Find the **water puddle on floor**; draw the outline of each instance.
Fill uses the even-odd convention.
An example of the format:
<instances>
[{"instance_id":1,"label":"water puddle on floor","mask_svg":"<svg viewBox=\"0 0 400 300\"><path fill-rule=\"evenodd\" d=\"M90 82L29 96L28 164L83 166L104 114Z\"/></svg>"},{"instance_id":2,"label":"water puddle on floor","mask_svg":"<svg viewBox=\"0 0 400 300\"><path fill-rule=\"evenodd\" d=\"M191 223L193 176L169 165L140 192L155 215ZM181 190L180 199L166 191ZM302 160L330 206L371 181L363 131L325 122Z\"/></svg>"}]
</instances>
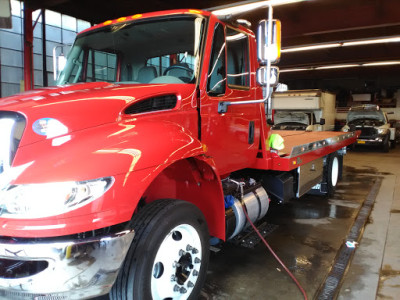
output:
<instances>
[{"instance_id":1,"label":"water puddle on floor","mask_svg":"<svg viewBox=\"0 0 400 300\"><path fill-rule=\"evenodd\" d=\"M307 293L308 297L312 298L329 272L335 257L355 219L377 176L376 170L370 167L359 169L345 167L342 181L338 184L337 191L332 198L311 195L307 195L282 205L271 204L266 219L268 223L278 225L277 229L267 236L266 240L299 281ZM301 294L291 279L268 251L264 245L260 244L253 249L249 249L226 243L221 246L221 251L212 255L205 287L200 298L213 300L220 299L301 299Z\"/></svg>"}]
</instances>

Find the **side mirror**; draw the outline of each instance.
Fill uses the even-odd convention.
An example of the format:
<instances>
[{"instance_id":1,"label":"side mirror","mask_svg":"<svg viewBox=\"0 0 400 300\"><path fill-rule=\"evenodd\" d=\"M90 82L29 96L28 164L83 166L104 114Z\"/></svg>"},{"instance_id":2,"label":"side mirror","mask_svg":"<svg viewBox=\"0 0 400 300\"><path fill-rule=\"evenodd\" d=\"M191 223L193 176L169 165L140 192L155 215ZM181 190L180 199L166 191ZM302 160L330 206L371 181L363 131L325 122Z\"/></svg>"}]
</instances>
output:
<instances>
[{"instance_id":1,"label":"side mirror","mask_svg":"<svg viewBox=\"0 0 400 300\"><path fill-rule=\"evenodd\" d=\"M58 77L65 67L66 63L66 58L64 54L63 47L64 46L58 45L60 46L55 46L53 49L53 70L54 80L57 80Z\"/></svg>"},{"instance_id":2,"label":"side mirror","mask_svg":"<svg viewBox=\"0 0 400 300\"><path fill-rule=\"evenodd\" d=\"M321 125L325 125L326 121L325 123L325 118L321 118L319 124Z\"/></svg>"},{"instance_id":3,"label":"side mirror","mask_svg":"<svg viewBox=\"0 0 400 300\"><path fill-rule=\"evenodd\" d=\"M257 77L257 83L262 86L267 86L268 84L271 86L275 86L278 84L279 80L279 68L277 67L271 67L270 70L270 74L268 74L267 69L267 67L263 66L257 70L256 79Z\"/></svg>"},{"instance_id":4,"label":"side mirror","mask_svg":"<svg viewBox=\"0 0 400 300\"><path fill-rule=\"evenodd\" d=\"M281 21L277 20L268 21L266 20L259 21L257 39L258 46L257 50L258 58L261 64L265 64L269 61L272 63L276 63L279 61L281 54Z\"/></svg>"}]
</instances>

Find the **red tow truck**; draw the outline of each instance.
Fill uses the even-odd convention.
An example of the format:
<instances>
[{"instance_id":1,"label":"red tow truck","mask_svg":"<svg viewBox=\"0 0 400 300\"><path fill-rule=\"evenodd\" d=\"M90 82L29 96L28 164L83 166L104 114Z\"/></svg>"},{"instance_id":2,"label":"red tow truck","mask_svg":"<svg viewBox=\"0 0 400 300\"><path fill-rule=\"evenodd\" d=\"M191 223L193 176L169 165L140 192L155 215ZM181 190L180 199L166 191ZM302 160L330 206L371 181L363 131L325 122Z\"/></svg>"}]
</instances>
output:
<instances>
[{"instance_id":1,"label":"red tow truck","mask_svg":"<svg viewBox=\"0 0 400 300\"><path fill-rule=\"evenodd\" d=\"M270 84L278 70L270 65L279 55L279 25L271 20L260 23L258 40L250 29L233 20L225 20L208 11L184 9L133 15L102 23L79 34L67 58L66 66L60 74L57 86L30 91L0 100L0 297L28 299L85 299L109 293L111 299L195 299L204 284L208 262L210 237L224 241L232 239L249 226L244 213L244 208L253 223L265 217L271 199L281 202L300 197L311 190L331 194L340 176L345 147L356 140L356 134L349 132L272 132L268 120L271 116ZM283 137L284 148L275 145L272 137Z\"/></svg>"}]
</instances>

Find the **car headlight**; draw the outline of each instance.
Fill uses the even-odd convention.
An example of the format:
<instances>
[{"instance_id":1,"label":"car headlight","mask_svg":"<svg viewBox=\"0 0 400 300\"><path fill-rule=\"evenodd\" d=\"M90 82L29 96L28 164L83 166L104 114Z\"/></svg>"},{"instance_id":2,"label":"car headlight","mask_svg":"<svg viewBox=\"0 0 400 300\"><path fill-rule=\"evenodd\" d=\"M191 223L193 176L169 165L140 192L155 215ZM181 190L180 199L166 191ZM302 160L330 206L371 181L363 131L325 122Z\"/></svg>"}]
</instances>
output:
<instances>
[{"instance_id":1,"label":"car headlight","mask_svg":"<svg viewBox=\"0 0 400 300\"><path fill-rule=\"evenodd\" d=\"M0 190L0 217L20 219L32 219L53 216L69 212L88 204L102 196L114 183L114 177L106 177L94 180L79 182L68 182L48 183L32 184L12 185Z\"/></svg>"},{"instance_id":2,"label":"car headlight","mask_svg":"<svg viewBox=\"0 0 400 300\"><path fill-rule=\"evenodd\" d=\"M381 128L383 129L379 128L378 127L377 132L378 134L382 135L387 133L388 131L388 129L386 128Z\"/></svg>"}]
</instances>

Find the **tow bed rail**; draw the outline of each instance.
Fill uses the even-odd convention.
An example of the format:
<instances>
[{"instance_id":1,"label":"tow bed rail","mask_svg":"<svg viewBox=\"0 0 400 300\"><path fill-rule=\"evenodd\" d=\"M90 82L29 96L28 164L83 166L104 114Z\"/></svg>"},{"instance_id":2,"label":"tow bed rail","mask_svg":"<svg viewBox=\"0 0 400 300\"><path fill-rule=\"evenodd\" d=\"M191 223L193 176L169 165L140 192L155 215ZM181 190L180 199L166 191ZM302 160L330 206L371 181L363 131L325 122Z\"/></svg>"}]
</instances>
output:
<instances>
[{"instance_id":1,"label":"tow bed rail","mask_svg":"<svg viewBox=\"0 0 400 300\"><path fill-rule=\"evenodd\" d=\"M273 130L270 132L279 134L283 137L285 148L278 152L271 151L269 155L261 156L267 158L265 159L261 158L257 160L256 168L261 169L266 169L278 171L290 171L309 162L339 150L355 142L359 134L358 132L333 132L317 131L313 132L295 131L285 131Z\"/></svg>"}]
</instances>

